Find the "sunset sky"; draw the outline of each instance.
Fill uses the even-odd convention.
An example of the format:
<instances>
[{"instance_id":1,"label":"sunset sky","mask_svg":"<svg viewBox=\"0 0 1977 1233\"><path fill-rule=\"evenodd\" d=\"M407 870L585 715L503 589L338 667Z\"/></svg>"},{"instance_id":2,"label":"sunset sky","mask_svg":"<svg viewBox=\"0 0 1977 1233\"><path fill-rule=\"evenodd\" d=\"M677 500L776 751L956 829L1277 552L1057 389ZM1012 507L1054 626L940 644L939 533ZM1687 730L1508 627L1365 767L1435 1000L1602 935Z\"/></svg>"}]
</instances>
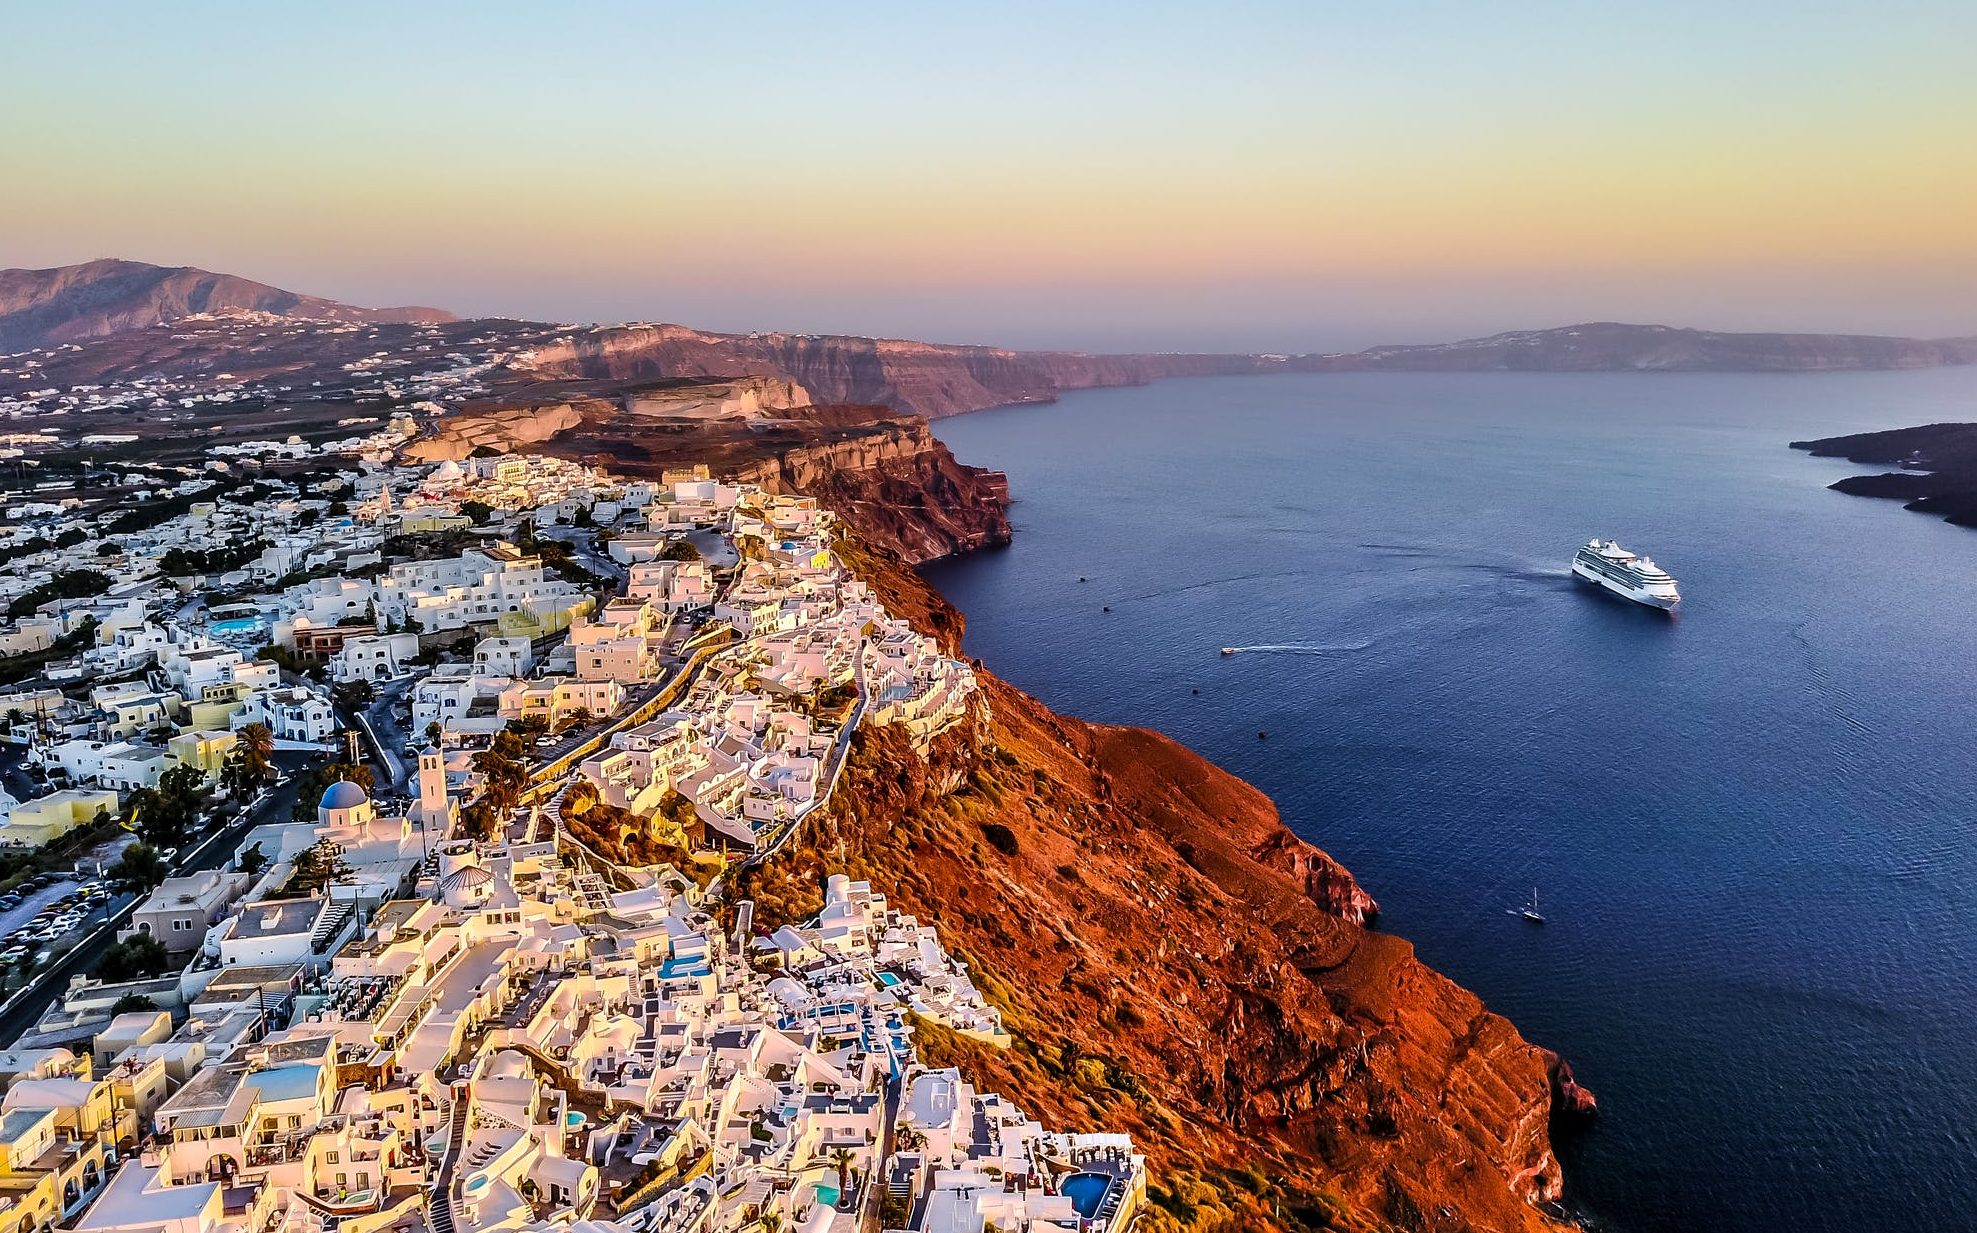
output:
<instances>
[{"instance_id":1,"label":"sunset sky","mask_svg":"<svg viewBox=\"0 0 1977 1233\"><path fill-rule=\"evenodd\" d=\"M1032 346L1324 350L1607 318L1738 328L1977 334L1977 4L1485 4L751 5L41 5L10 8L0 46L0 123L8 171L0 202L0 265L46 266L109 255L218 269L364 304L406 303L565 320L664 319L714 328L857 332Z\"/></svg>"}]
</instances>

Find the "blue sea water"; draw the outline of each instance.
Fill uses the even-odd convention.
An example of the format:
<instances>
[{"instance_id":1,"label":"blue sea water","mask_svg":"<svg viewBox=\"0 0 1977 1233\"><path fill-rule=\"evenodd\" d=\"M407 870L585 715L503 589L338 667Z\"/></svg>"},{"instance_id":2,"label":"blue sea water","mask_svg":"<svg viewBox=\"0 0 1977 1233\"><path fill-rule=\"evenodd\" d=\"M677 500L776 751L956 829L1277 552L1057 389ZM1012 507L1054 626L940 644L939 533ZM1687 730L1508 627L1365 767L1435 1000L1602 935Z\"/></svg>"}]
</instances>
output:
<instances>
[{"instance_id":1,"label":"blue sea water","mask_svg":"<svg viewBox=\"0 0 1977 1233\"><path fill-rule=\"evenodd\" d=\"M1824 486L1861 468L1788 450L1788 440L1977 416L1977 369L1809 375L1336 374L1176 381L958 417L935 426L961 459L1010 473L1016 543L926 570L969 617L968 650L1061 711L1164 730L1271 793L1289 825L1343 861L1384 906L1382 923L1540 1042L1561 1050L1602 1101L1597 1123L1562 1144L1569 1201L1593 1222L1616 1231L1977 1229L1977 533ZM1686 603L1673 618L1586 589L1566 572L1573 548L1595 534L1650 554L1680 580ZM1535 928L1509 913L1536 889L1550 925ZM1276 647L1220 657L1221 646Z\"/></svg>"}]
</instances>

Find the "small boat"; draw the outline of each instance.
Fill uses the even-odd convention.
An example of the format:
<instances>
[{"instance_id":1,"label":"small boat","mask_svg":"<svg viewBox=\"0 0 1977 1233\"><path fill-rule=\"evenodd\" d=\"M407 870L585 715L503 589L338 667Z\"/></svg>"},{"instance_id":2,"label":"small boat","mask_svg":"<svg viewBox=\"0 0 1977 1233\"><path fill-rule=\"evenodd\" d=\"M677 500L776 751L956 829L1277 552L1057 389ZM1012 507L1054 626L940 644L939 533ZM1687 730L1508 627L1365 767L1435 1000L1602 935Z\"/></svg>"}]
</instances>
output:
<instances>
[{"instance_id":1,"label":"small boat","mask_svg":"<svg viewBox=\"0 0 1977 1233\"><path fill-rule=\"evenodd\" d=\"M1537 889L1534 887L1531 898L1528 904L1522 908L1513 910L1513 914L1518 915L1527 921L1536 924L1545 924L1547 919L1538 909Z\"/></svg>"},{"instance_id":2,"label":"small boat","mask_svg":"<svg viewBox=\"0 0 1977 1233\"><path fill-rule=\"evenodd\" d=\"M1221 656L1232 656L1237 653L1238 648L1234 647L1226 646L1220 649Z\"/></svg>"}]
</instances>

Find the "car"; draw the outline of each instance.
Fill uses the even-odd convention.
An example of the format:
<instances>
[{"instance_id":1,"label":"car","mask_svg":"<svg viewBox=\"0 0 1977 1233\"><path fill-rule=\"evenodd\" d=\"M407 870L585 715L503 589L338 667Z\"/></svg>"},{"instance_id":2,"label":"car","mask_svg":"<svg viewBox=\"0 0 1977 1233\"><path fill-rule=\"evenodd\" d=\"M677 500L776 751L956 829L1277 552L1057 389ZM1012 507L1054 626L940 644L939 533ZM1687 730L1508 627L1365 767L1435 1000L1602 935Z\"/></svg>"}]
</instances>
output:
<instances>
[{"instance_id":1,"label":"car","mask_svg":"<svg viewBox=\"0 0 1977 1233\"><path fill-rule=\"evenodd\" d=\"M168 862L176 858L180 849L176 847L167 847L160 850L161 857Z\"/></svg>"},{"instance_id":2,"label":"car","mask_svg":"<svg viewBox=\"0 0 1977 1233\"><path fill-rule=\"evenodd\" d=\"M13 964L18 962L27 956L27 949L22 946L15 946L0 952L0 963Z\"/></svg>"}]
</instances>

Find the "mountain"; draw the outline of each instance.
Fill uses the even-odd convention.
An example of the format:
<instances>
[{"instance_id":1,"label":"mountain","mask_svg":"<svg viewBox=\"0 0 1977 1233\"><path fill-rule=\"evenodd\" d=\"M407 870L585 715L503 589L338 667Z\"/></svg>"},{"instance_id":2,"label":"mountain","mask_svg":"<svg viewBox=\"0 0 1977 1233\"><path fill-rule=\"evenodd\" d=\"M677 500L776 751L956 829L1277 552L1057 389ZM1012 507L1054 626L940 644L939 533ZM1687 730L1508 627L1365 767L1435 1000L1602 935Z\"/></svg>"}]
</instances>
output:
<instances>
[{"instance_id":1,"label":"mountain","mask_svg":"<svg viewBox=\"0 0 1977 1233\"><path fill-rule=\"evenodd\" d=\"M1354 353L1294 356L1284 366L1295 371L1548 371L1571 372L1644 371L1789 372L1919 368L1977 363L1977 336L1930 340L1865 335L1714 332L1665 326L1598 322L1542 330L1516 331L1442 344L1386 345Z\"/></svg>"},{"instance_id":2,"label":"mountain","mask_svg":"<svg viewBox=\"0 0 1977 1233\"><path fill-rule=\"evenodd\" d=\"M0 269L0 354L95 338L167 323L197 314L228 310L252 311L303 319L377 323L454 320L443 310L419 307L366 309L289 291L239 277L188 267L164 267L133 261L102 259L81 264L44 269Z\"/></svg>"}]
</instances>

